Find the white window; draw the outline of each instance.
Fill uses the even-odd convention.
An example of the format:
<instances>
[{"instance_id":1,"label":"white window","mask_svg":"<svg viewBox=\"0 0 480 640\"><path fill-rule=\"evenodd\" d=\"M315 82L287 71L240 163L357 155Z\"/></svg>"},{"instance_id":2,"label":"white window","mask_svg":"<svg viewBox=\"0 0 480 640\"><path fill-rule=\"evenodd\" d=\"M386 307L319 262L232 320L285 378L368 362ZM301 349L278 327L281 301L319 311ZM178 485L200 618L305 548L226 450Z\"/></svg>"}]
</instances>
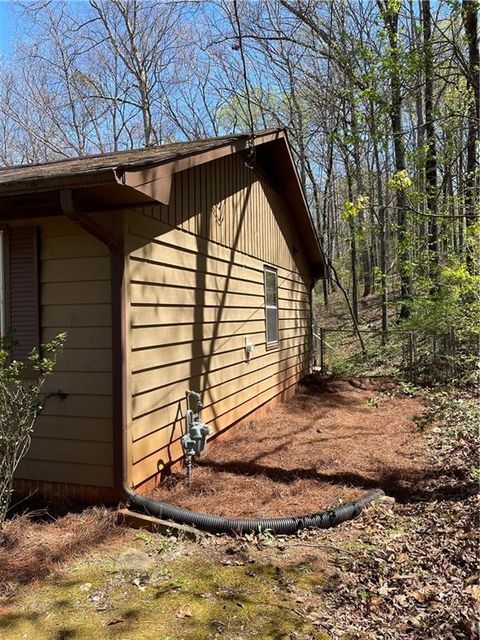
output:
<instances>
[{"instance_id":1,"label":"white window","mask_svg":"<svg viewBox=\"0 0 480 640\"><path fill-rule=\"evenodd\" d=\"M0 229L0 337L5 335L6 325L6 311L5 288L5 232Z\"/></svg>"},{"instance_id":2,"label":"white window","mask_svg":"<svg viewBox=\"0 0 480 640\"><path fill-rule=\"evenodd\" d=\"M264 281L265 301L266 323L266 338L267 348L269 348L277 345L279 340L278 329L278 281L277 272L275 269L268 267L264 267Z\"/></svg>"}]
</instances>

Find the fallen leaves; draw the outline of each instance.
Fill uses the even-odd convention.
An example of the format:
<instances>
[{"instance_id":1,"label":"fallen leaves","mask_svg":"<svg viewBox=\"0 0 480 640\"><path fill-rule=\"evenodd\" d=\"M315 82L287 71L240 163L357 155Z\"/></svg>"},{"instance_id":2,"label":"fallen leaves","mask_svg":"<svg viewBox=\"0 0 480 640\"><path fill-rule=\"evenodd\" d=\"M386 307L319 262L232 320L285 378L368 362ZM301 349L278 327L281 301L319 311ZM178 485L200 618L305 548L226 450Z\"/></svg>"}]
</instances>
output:
<instances>
[{"instance_id":1,"label":"fallen leaves","mask_svg":"<svg viewBox=\"0 0 480 640\"><path fill-rule=\"evenodd\" d=\"M477 609L478 609L480 613L480 585L473 585L475 586L470 586L466 588L466 592L470 594L475 601Z\"/></svg>"},{"instance_id":2,"label":"fallen leaves","mask_svg":"<svg viewBox=\"0 0 480 640\"><path fill-rule=\"evenodd\" d=\"M348 634L362 639L401 640L411 638L453 640L475 640L479 638L480 590L477 555L479 547L478 500L472 493L469 475L473 458L478 460L478 443L465 436L452 442L457 430L436 429L430 437L431 471L413 495L395 506L395 511L386 512L385 503L367 511L362 518L363 527L353 554L336 554L335 563L341 575L339 583L323 591L326 608L324 621L332 638L337 640Z\"/></svg>"}]
</instances>

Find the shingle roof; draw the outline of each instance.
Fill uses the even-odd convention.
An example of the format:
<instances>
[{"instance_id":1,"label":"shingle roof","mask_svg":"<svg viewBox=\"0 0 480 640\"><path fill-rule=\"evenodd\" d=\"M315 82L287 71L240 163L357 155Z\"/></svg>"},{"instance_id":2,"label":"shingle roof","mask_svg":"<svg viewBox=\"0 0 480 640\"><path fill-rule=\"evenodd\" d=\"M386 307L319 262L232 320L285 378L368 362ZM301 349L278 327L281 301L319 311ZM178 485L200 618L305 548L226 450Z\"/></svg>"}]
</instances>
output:
<instances>
[{"instance_id":1,"label":"shingle roof","mask_svg":"<svg viewBox=\"0 0 480 640\"><path fill-rule=\"evenodd\" d=\"M119 167L138 166L160 163L206 151L247 139L251 135L244 133L189 142L182 142L147 148L71 158L40 164L22 165L0 168L0 185L5 186L11 183L17 183L23 181L35 181L43 179L52 179L99 172ZM278 130L266 130L255 134L259 136Z\"/></svg>"},{"instance_id":2,"label":"shingle roof","mask_svg":"<svg viewBox=\"0 0 480 640\"><path fill-rule=\"evenodd\" d=\"M167 203L169 186L164 177L194 165L197 155L200 162L208 162L213 158L248 150L250 133L232 135L134 150L71 158L48 163L0 168L0 220L18 217L30 217L33 211L38 218L44 215L59 215L62 211L60 194L62 190L74 190L79 203L85 207L85 211L101 211L122 206L132 206L153 201ZM316 232L293 160L284 129L272 129L255 132L255 164L268 175L288 204L311 262L323 269L324 261ZM150 179L143 174L156 174L158 178ZM126 175L134 180L131 184L125 179Z\"/></svg>"}]
</instances>

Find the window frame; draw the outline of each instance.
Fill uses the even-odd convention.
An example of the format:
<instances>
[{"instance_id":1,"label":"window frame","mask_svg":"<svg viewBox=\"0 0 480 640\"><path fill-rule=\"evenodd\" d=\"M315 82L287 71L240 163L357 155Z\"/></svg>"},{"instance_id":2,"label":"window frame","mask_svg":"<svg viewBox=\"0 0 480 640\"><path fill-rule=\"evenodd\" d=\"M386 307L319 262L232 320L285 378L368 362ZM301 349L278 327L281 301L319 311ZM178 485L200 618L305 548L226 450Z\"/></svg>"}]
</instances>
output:
<instances>
[{"instance_id":1,"label":"window frame","mask_svg":"<svg viewBox=\"0 0 480 640\"><path fill-rule=\"evenodd\" d=\"M278 271L276 268L269 265L264 265L264 298L265 320L265 332L266 350L272 350L278 348L279 344L279 318L278 295ZM267 288L267 273L273 274L275 278L275 293L276 305L268 305ZM269 340L268 310L276 310L276 340Z\"/></svg>"}]
</instances>

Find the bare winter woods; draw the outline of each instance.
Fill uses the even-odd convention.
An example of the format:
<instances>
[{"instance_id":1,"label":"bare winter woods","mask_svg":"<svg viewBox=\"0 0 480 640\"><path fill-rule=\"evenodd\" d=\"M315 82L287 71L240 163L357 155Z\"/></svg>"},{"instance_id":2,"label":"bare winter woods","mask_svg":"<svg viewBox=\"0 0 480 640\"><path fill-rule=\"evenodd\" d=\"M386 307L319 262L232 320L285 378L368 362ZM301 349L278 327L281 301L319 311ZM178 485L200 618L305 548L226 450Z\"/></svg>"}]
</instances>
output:
<instances>
[{"instance_id":1,"label":"bare winter woods","mask_svg":"<svg viewBox=\"0 0 480 640\"><path fill-rule=\"evenodd\" d=\"M320 293L326 303L340 284L345 289L355 321L361 298L374 293L381 295L383 330L400 318L427 331L446 331L452 326L471 333L478 317L479 155L479 81L478 0L281 0L193 2L158 2L154 0L90 0L86 2L40 2L15 5L19 30L13 54L0 65L0 161L5 164L45 162L70 156L106 152L270 127L286 127L331 271Z\"/></svg>"}]
</instances>

